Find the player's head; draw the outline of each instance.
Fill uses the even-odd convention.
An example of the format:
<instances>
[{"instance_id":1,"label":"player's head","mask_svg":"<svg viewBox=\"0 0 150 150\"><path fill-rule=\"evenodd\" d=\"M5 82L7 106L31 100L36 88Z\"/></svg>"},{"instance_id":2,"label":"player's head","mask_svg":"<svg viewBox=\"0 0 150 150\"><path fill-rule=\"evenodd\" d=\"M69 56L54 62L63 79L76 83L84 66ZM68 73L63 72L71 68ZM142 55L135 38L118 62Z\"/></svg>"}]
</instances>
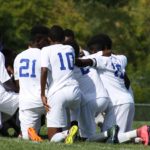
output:
<instances>
[{"instance_id":1,"label":"player's head","mask_svg":"<svg viewBox=\"0 0 150 150\"><path fill-rule=\"evenodd\" d=\"M12 75L13 73L13 66L14 60L17 54L16 52L11 49L5 48L3 48L2 52L5 58L5 68L6 68L9 75Z\"/></svg>"},{"instance_id":2,"label":"player's head","mask_svg":"<svg viewBox=\"0 0 150 150\"><path fill-rule=\"evenodd\" d=\"M62 27L58 25L53 25L50 29L50 34L49 35L52 42L53 43L62 43L64 40L64 31Z\"/></svg>"},{"instance_id":3,"label":"player's head","mask_svg":"<svg viewBox=\"0 0 150 150\"><path fill-rule=\"evenodd\" d=\"M66 29L64 30L65 38L64 40L67 41L71 41L75 40L75 38L73 30L69 29Z\"/></svg>"},{"instance_id":4,"label":"player's head","mask_svg":"<svg viewBox=\"0 0 150 150\"><path fill-rule=\"evenodd\" d=\"M8 48L4 48L2 51L3 54L5 58L5 67L7 68L9 66L13 66L13 63L15 58L17 54L16 54L14 50L13 52L13 50Z\"/></svg>"},{"instance_id":5,"label":"player's head","mask_svg":"<svg viewBox=\"0 0 150 150\"><path fill-rule=\"evenodd\" d=\"M101 33L102 34L98 34L92 37L89 41L87 45L87 48L90 53L94 53L99 51L103 51L107 49L107 50L111 50L112 46L112 41L108 35Z\"/></svg>"},{"instance_id":6,"label":"player's head","mask_svg":"<svg viewBox=\"0 0 150 150\"><path fill-rule=\"evenodd\" d=\"M76 58L79 57L80 49L78 43L74 40L70 41L66 41L62 44L67 45L69 45L73 47L75 51L75 56Z\"/></svg>"},{"instance_id":7,"label":"player's head","mask_svg":"<svg viewBox=\"0 0 150 150\"><path fill-rule=\"evenodd\" d=\"M37 25L33 27L30 32L30 41L29 46L34 48L38 48L40 49L44 47L45 46L46 46L50 45L49 34L49 28L48 28L45 26L41 25Z\"/></svg>"}]
</instances>

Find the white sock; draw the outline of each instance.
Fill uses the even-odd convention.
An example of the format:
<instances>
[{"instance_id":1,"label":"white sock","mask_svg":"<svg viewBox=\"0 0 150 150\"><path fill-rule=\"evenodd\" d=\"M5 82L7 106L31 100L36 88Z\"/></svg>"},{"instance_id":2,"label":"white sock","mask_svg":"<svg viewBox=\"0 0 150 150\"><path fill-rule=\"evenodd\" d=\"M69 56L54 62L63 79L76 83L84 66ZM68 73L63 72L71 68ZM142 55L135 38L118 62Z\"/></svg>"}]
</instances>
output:
<instances>
[{"instance_id":1,"label":"white sock","mask_svg":"<svg viewBox=\"0 0 150 150\"><path fill-rule=\"evenodd\" d=\"M138 137L134 139L134 143L140 144L139 143L143 144L142 143L143 140L139 137Z\"/></svg>"},{"instance_id":2,"label":"white sock","mask_svg":"<svg viewBox=\"0 0 150 150\"><path fill-rule=\"evenodd\" d=\"M121 143L129 141L133 138L136 138L137 136L137 132L138 131L134 130L132 131L131 131L123 133L119 133L118 136L119 143Z\"/></svg>"},{"instance_id":3,"label":"white sock","mask_svg":"<svg viewBox=\"0 0 150 150\"><path fill-rule=\"evenodd\" d=\"M95 141L96 142L105 140L108 136L107 131L100 133L94 135L87 139L87 141L92 141L90 142Z\"/></svg>"},{"instance_id":4,"label":"white sock","mask_svg":"<svg viewBox=\"0 0 150 150\"><path fill-rule=\"evenodd\" d=\"M50 141L51 142L63 142L67 136L68 134L68 130L65 130L65 131L54 134Z\"/></svg>"}]
</instances>

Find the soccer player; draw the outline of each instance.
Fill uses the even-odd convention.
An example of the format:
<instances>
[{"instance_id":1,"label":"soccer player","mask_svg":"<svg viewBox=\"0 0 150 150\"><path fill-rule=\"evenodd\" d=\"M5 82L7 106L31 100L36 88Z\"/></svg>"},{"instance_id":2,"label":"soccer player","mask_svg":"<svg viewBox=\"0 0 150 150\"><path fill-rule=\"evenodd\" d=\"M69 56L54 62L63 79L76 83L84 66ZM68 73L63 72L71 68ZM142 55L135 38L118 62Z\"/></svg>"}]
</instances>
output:
<instances>
[{"instance_id":1,"label":"soccer player","mask_svg":"<svg viewBox=\"0 0 150 150\"><path fill-rule=\"evenodd\" d=\"M10 116L13 116L15 113L18 107L18 94L14 92L10 91L8 91L3 87L10 87L10 86L14 89L15 86L14 85L10 79L10 77L5 67L5 59L4 55L0 52L0 112L2 112ZM2 122L1 125L2 127Z\"/></svg>"},{"instance_id":2,"label":"soccer player","mask_svg":"<svg viewBox=\"0 0 150 150\"><path fill-rule=\"evenodd\" d=\"M110 100L101 80L97 72L94 68L84 67L86 68L81 68L75 67L75 69L74 73L76 78L79 83L79 86L82 93L82 99L80 108L79 127L80 131L80 135L82 139L87 139L95 134L96 132L95 116L100 113L103 112L105 112L106 113L104 121L102 128L107 125L107 127L108 129L112 127L115 123L115 122L116 121L111 119L114 118L114 113L111 101ZM77 41L67 41L64 43L70 45L75 49L76 55L77 58L79 55L79 47L76 42ZM106 123L109 122L109 124Z\"/></svg>"},{"instance_id":3,"label":"soccer player","mask_svg":"<svg viewBox=\"0 0 150 150\"><path fill-rule=\"evenodd\" d=\"M55 25L51 27L50 32L51 46L46 47L42 49L41 60L41 95L43 103L47 111L46 119L47 117L48 137L50 141L56 134L61 132L63 127L67 127L66 112L66 108L69 108L71 112L71 127L69 131L69 133L65 141L66 144L70 144L73 143L73 138L77 132L78 128L78 124L77 120L79 115L76 111L77 108L79 108L81 99L81 95L78 83L75 78L74 75L74 65L75 55L74 50L71 46L67 45L63 45L62 43L64 40L64 33L63 29L59 26ZM48 74L51 74L52 79L52 83L51 83L49 88L47 98L45 94L45 89L47 77Z\"/></svg>"},{"instance_id":4,"label":"soccer player","mask_svg":"<svg viewBox=\"0 0 150 150\"><path fill-rule=\"evenodd\" d=\"M16 55L13 51L13 50L6 48L5 47L2 51L3 54L5 58L5 67L9 76L10 76L10 78L7 82L3 84L4 88L8 91L16 92L17 93L19 92L14 80L14 72L13 65L14 59L16 56Z\"/></svg>"},{"instance_id":5,"label":"soccer player","mask_svg":"<svg viewBox=\"0 0 150 150\"><path fill-rule=\"evenodd\" d=\"M36 134L40 132L39 131L41 126L41 116L46 113L40 96L40 89L41 91L40 85L41 65L41 51L40 49L45 46L49 45L48 35L50 30L46 27L41 25L37 25L32 28L31 31L30 35L31 35L28 49L25 50L16 56L14 63L14 73L15 79L19 87L19 117L21 125L22 138L25 139L30 139L34 141L42 141L41 137L40 137Z\"/></svg>"},{"instance_id":6,"label":"soccer player","mask_svg":"<svg viewBox=\"0 0 150 150\"><path fill-rule=\"evenodd\" d=\"M140 137L145 145L147 145L149 141L149 127L147 126L146 125L136 130L131 131L130 132L133 119L134 113L134 104L132 94L129 90L129 84L126 84L124 80L125 72L126 61L126 57L122 55L116 55L112 54L111 48L111 44L112 44L111 40L108 36L104 34L99 34L101 35L94 36L88 45L90 52L95 54L88 56L90 59L79 60L79 58L76 62L77 65L80 66L84 67L89 65L98 68L99 74L110 97L113 103L116 117L114 118L119 126L121 130L117 136L118 140L119 144L120 143L131 140L131 138ZM106 136L106 132L104 132L102 136L102 137ZM91 136L91 140L94 139L94 135L93 138Z\"/></svg>"},{"instance_id":7,"label":"soccer player","mask_svg":"<svg viewBox=\"0 0 150 150\"><path fill-rule=\"evenodd\" d=\"M125 72L125 68L127 64L127 60L125 56L123 55L115 55L113 54L111 49L112 45L112 42L108 35L102 34L100 34L95 36L89 41L88 46L92 54L94 51L94 54L89 56L89 57L94 59L95 60L95 64L94 64L98 71L100 77L106 89L113 104L115 113L115 117L116 123L120 128L120 132L126 132L130 130L132 125L134 114L134 100L132 95L129 89L126 88L124 78L126 73Z\"/></svg>"}]
</instances>

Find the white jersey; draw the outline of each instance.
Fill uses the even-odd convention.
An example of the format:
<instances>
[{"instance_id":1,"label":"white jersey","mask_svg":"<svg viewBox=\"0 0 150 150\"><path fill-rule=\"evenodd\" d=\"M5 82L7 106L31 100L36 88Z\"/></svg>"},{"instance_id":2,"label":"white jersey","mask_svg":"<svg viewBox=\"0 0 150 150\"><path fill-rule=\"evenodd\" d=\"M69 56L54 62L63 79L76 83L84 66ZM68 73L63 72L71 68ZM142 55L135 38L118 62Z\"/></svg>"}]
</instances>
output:
<instances>
[{"instance_id":1,"label":"white jersey","mask_svg":"<svg viewBox=\"0 0 150 150\"><path fill-rule=\"evenodd\" d=\"M73 70L74 72L74 57L75 59L74 49L70 46L68 45L56 44L54 45L53 45L46 47L43 48L41 54L41 67L45 67L48 68L51 73L52 81L52 83L48 92L48 96L50 96L60 89L66 85L77 84L79 83L75 80Z\"/></svg>"},{"instance_id":2,"label":"white jersey","mask_svg":"<svg viewBox=\"0 0 150 150\"><path fill-rule=\"evenodd\" d=\"M86 50L82 50L85 56L87 56L91 54Z\"/></svg>"},{"instance_id":3,"label":"white jersey","mask_svg":"<svg viewBox=\"0 0 150 150\"><path fill-rule=\"evenodd\" d=\"M41 90L40 82L41 68L41 53L40 49L34 48L30 48L26 50L17 55L14 62L14 72L15 80L19 80L20 91L19 92L19 105L20 109L28 109L32 108L41 107L43 106L40 94Z\"/></svg>"},{"instance_id":4,"label":"white jersey","mask_svg":"<svg viewBox=\"0 0 150 150\"><path fill-rule=\"evenodd\" d=\"M126 89L124 82L124 78L125 68L127 64L127 58L123 55L112 55L109 57L107 57L101 56L101 52L98 52L98 53L91 55L90 58L95 58L97 62L97 69L101 79L103 83L105 88L106 88L110 98L113 104L114 105L118 105L128 103L134 103L133 97L130 91Z\"/></svg>"},{"instance_id":5,"label":"white jersey","mask_svg":"<svg viewBox=\"0 0 150 150\"><path fill-rule=\"evenodd\" d=\"M5 60L4 56L0 51L0 82L3 83L10 79L10 76L9 76L5 67Z\"/></svg>"},{"instance_id":6,"label":"white jersey","mask_svg":"<svg viewBox=\"0 0 150 150\"><path fill-rule=\"evenodd\" d=\"M2 83L0 81L0 100L4 99L3 98L3 96L6 91L4 88Z\"/></svg>"},{"instance_id":7,"label":"white jersey","mask_svg":"<svg viewBox=\"0 0 150 150\"><path fill-rule=\"evenodd\" d=\"M13 115L16 111L18 107L19 98L18 97L18 93L12 92L7 92L4 88L1 82L0 84L0 112L1 112L5 113L9 115Z\"/></svg>"},{"instance_id":8,"label":"white jersey","mask_svg":"<svg viewBox=\"0 0 150 150\"><path fill-rule=\"evenodd\" d=\"M75 67L75 76L78 82L79 82L79 86L84 98L85 99L81 101L81 105L83 105L92 100L94 101L99 98L102 97L108 97L108 95L99 76L96 70L92 68L87 67L83 68L81 68Z\"/></svg>"}]
</instances>

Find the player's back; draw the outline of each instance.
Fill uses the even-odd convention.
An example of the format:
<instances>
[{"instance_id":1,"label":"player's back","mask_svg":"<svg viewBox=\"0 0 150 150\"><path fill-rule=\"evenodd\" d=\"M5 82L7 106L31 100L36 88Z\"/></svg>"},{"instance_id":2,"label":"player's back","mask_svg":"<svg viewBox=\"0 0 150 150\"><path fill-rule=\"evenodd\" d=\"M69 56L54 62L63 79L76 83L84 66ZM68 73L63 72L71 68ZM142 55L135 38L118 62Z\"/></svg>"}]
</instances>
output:
<instances>
[{"instance_id":1,"label":"player's back","mask_svg":"<svg viewBox=\"0 0 150 150\"><path fill-rule=\"evenodd\" d=\"M113 103L115 104L119 104L129 102L133 102L133 98L128 90L126 89L124 81L125 68L127 64L127 60L125 56L123 55L111 55L110 57L106 57L102 56L101 58L101 62L98 63L102 63L104 68L98 69L99 73L104 85L108 92L111 99L113 99Z\"/></svg>"},{"instance_id":2,"label":"player's back","mask_svg":"<svg viewBox=\"0 0 150 150\"><path fill-rule=\"evenodd\" d=\"M42 103L40 95L40 83L41 65L41 53L40 49L34 48L30 48L26 50L17 55L14 62L14 70L15 80L19 80L20 91L19 92L20 102L23 105L28 105L28 107L34 107L32 105L33 102L35 106L42 106ZM29 106L28 102L29 103L31 103L31 106ZM21 101L22 99L22 102Z\"/></svg>"},{"instance_id":3,"label":"player's back","mask_svg":"<svg viewBox=\"0 0 150 150\"><path fill-rule=\"evenodd\" d=\"M84 97L85 95L85 100L82 101L82 105L83 105L89 101L93 101L100 97L108 97L108 95L99 76L97 72L98 71L93 68L85 67L86 68L81 68L75 67L75 74L76 78L79 83L80 89L83 95Z\"/></svg>"},{"instance_id":4,"label":"player's back","mask_svg":"<svg viewBox=\"0 0 150 150\"><path fill-rule=\"evenodd\" d=\"M74 77L74 59L75 57L74 50L71 46L67 45L60 44L57 44L53 45L46 47L42 49L42 67L46 67L50 70L52 77L53 84L52 85L50 90L52 93L58 90L62 87L69 84L77 84L77 82Z\"/></svg>"}]
</instances>

